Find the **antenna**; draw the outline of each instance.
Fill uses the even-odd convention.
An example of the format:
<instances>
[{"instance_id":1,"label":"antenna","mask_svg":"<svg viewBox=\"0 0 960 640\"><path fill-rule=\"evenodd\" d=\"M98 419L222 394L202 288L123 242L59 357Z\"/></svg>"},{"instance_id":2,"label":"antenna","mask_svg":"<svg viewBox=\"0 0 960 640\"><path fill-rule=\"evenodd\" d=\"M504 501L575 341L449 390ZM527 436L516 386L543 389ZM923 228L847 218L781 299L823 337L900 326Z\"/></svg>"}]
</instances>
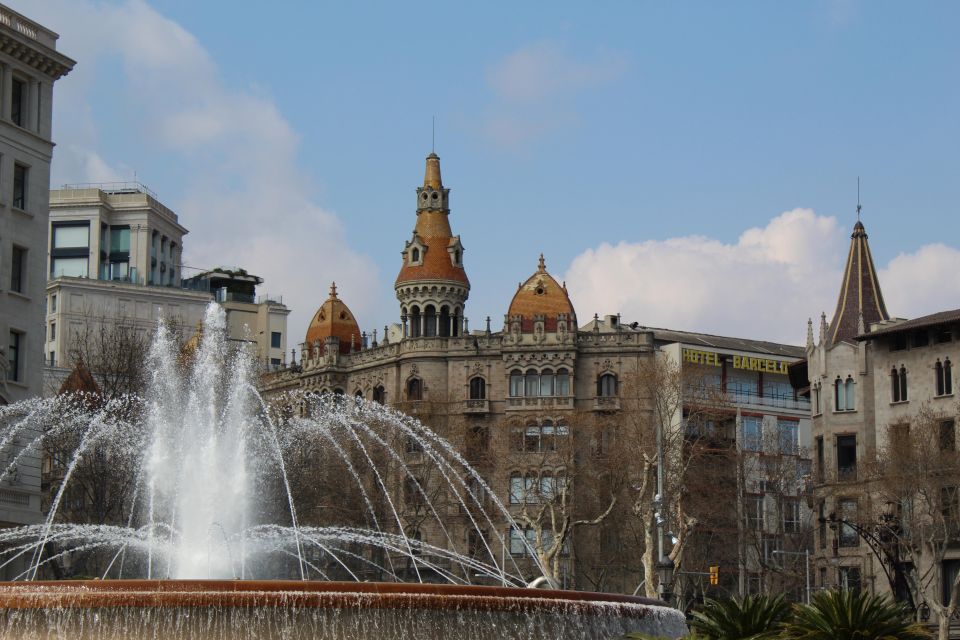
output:
<instances>
[{"instance_id":1,"label":"antenna","mask_svg":"<svg viewBox=\"0 0 960 640\"><path fill-rule=\"evenodd\" d=\"M435 153L435 120L436 118L434 114L432 117L432 134L431 149L431 153Z\"/></svg>"},{"instance_id":2,"label":"antenna","mask_svg":"<svg viewBox=\"0 0 960 640\"><path fill-rule=\"evenodd\" d=\"M858 175L857 180L857 205L856 210L857 212L858 222L860 222L861 212L862 207L860 200L860 178Z\"/></svg>"}]
</instances>

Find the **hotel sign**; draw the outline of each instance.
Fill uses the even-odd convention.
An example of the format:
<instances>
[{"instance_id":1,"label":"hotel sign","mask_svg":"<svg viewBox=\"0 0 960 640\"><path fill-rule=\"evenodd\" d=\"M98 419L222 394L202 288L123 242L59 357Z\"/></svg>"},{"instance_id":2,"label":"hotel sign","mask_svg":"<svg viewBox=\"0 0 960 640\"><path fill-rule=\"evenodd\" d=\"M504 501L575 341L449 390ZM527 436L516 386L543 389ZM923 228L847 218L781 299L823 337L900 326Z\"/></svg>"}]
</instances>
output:
<instances>
[{"instance_id":1,"label":"hotel sign","mask_svg":"<svg viewBox=\"0 0 960 640\"><path fill-rule=\"evenodd\" d=\"M720 367L724 361L731 362L733 368L743 370L782 374L787 375L789 362L770 359L753 357L690 349L685 348L682 352L682 362Z\"/></svg>"}]
</instances>

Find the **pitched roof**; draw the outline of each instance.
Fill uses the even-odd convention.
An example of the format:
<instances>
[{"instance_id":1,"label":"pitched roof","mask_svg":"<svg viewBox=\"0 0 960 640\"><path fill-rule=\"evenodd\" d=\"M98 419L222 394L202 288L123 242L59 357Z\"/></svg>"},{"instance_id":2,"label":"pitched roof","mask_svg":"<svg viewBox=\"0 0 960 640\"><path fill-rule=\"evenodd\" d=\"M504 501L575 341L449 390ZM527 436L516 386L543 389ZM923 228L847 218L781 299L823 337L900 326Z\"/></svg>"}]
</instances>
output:
<instances>
[{"instance_id":1,"label":"pitched roof","mask_svg":"<svg viewBox=\"0 0 960 640\"><path fill-rule=\"evenodd\" d=\"M847 262L835 312L829 327L829 334L831 345L842 341L853 342L861 331L861 327L868 327L873 323L889 319L870 251L867 234L862 223L858 221L854 226Z\"/></svg>"},{"instance_id":2,"label":"pitched roof","mask_svg":"<svg viewBox=\"0 0 960 640\"><path fill-rule=\"evenodd\" d=\"M533 316L538 315L544 315L545 331L556 331L557 315L561 313L567 314L571 320L575 320L575 311L565 287L560 285L546 270L544 257L541 253L537 271L526 280L518 289L509 305L508 316L522 316L523 320L521 324L524 330L533 331Z\"/></svg>"},{"instance_id":3,"label":"pitched roof","mask_svg":"<svg viewBox=\"0 0 960 640\"><path fill-rule=\"evenodd\" d=\"M902 321L879 326L875 330L867 332L857 336L856 339L862 341L868 340L905 331L942 325L960 322L960 309L943 311L909 320Z\"/></svg>"},{"instance_id":4,"label":"pitched roof","mask_svg":"<svg viewBox=\"0 0 960 640\"><path fill-rule=\"evenodd\" d=\"M88 368L84 365L82 361L79 361L62 384L58 392L58 395L74 393L80 393L99 394L101 390Z\"/></svg>"}]
</instances>

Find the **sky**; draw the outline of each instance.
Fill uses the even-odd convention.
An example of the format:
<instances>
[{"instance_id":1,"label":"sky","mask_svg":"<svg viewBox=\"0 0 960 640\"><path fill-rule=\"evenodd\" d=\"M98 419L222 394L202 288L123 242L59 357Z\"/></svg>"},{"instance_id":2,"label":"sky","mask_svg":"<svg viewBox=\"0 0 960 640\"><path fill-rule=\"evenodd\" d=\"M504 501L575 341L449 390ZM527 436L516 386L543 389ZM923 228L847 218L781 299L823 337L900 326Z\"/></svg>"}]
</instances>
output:
<instances>
[{"instance_id":1,"label":"sky","mask_svg":"<svg viewBox=\"0 0 960 640\"><path fill-rule=\"evenodd\" d=\"M582 325L596 313L646 325L803 344L807 317L832 316L856 211L858 176L862 214L891 315L909 317L960 307L960 82L959 2L809 1L540 3L300 2L249 3L184 0L5 0L11 7L59 33L58 50L78 61L75 69L55 85L53 185L137 179L152 189L188 229L184 261L191 268L238 265L266 278L260 292L281 295L292 311L288 327L295 345L333 282L365 331L400 320L392 286L415 222L415 195L432 142L432 121L445 184L451 188L451 225L465 246L464 260L472 287L465 312L474 330L489 316L498 330L518 284L534 272L541 251L553 276L566 283Z\"/></svg>"}]
</instances>

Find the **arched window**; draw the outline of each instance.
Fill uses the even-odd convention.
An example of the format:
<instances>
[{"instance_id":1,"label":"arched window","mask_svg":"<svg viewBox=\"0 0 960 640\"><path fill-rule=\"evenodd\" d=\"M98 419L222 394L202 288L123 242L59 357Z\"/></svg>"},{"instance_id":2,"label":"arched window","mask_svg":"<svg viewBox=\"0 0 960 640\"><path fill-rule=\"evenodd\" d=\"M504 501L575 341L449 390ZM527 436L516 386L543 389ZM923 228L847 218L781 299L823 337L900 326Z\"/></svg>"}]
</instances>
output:
<instances>
[{"instance_id":1,"label":"arched window","mask_svg":"<svg viewBox=\"0 0 960 640\"><path fill-rule=\"evenodd\" d=\"M362 390L358 388L355 392L354 396L357 398L362 399L364 398L364 394Z\"/></svg>"},{"instance_id":2,"label":"arched window","mask_svg":"<svg viewBox=\"0 0 960 640\"><path fill-rule=\"evenodd\" d=\"M568 371L563 368L557 370L555 377L555 395L558 396L565 397L570 395L570 383Z\"/></svg>"},{"instance_id":3,"label":"arched window","mask_svg":"<svg viewBox=\"0 0 960 640\"><path fill-rule=\"evenodd\" d=\"M461 255L460 250L455 250L453 256L453 263L456 267L460 265Z\"/></svg>"},{"instance_id":4,"label":"arched window","mask_svg":"<svg viewBox=\"0 0 960 640\"><path fill-rule=\"evenodd\" d=\"M845 382L846 396L846 410L853 411L856 409L855 402L855 384L852 376L848 376Z\"/></svg>"},{"instance_id":5,"label":"arched window","mask_svg":"<svg viewBox=\"0 0 960 640\"><path fill-rule=\"evenodd\" d=\"M385 388L381 385L379 385L373 388L372 399L376 402L383 404L385 403Z\"/></svg>"},{"instance_id":6,"label":"arched window","mask_svg":"<svg viewBox=\"0 0 960 640\"><path fill-rule=\"evenodd\" d=\"M510 397L520 397L524 395L524 375L519 371L513 371L510 375Z\"/></svg>"},{"instance_id":7,"label":"arched window","mask_svg":"<svg viewBox=\"0 0 960 640\"><path fill-rule=\"evenodd\" d=\"M446 306L442 306L440 310L439 321L439 335L443 337L449 337L451 334L450 317L449 308Z\"/></svg>"},{"instance_id":8,"label":"arched window","mask_svg":"<svg viewBox=\"0 0 960 640\"><path fill-rule=\"evenodd\" d=\"M540 396L553 396L555 391L554 378L553 369L546 369L541 372L540 379Z\"/></svg>"},{"instance_id":9,"label":"arched window","mask_svg":"<svg viewBox=\"0 0 960 640\"><path fill-rule=\"evenodd\" d=\"M427 305L424 310L424 336L429 337L437 336L437 316L435 307L432 305Z\"/></svg>"},{"instance_id":10,"label":"arched window","mask_svg":"<svg viewBox=\"0 0 960 640\"><path fill-rule=\"evenodd\" d=\"M812 398L812 402L814 415L821 414L821 397L820 399L821 388L819 383L817 383L812 386L811 390Z\"/></svg>"},{"instance_id":11,"label":"arched window","mask_svg":"<svg viewBox=\"0 0 960 640\"><path fill-rule=\"evenodd\" d=\"M421 314L419 306L415 305L411 307L410 314L410 337L420 337L422 331Z\"/></svg>"},{"instance_id":12,"label":"arched window","mask_svg":"<svg viewBox=\"0 0 960 640\"><path fill-rule=\"evenodd\" d=\"M469 396L470 400L482 400L486 398L485 391L485 382L484 378L478 376L470 379Z\"/></svg>"},{"instance_id":13,"label":"arched window","mask_svg":"<svg viewBox=\"0 0 960 640\"><path fill-rule=\"evenodd\" d=\"M949 358L942 362L938 359L935 365L936 373L936 394L939 396L949 395L953 393L952 388L952 367Z\"/></svg>"},{"instance_id":14,"label":"arched window","mask_svg":"<svg viewBox=\"0 0 960 640\"><path fill-rule=\"evenodd\" d=\"M422 381L418 378L411 378L407 384L407 401L418 401L422 400Z\"/></svg>"},{"instance_id":15,"label":"arched window","mask_svg":"<svg viewBox=\"0 0 960 640\"><path fill-rule=\"evenodd\" d=\"M617 395L617 382L616 377L612 374L607 373L600 376L597 382L597 395L601 397L612 397Z\"/></svg>"},{"instance_id":16,"label":"arched window","mask_svg":"<svg viewBox=\"0 0 960 640\"><path fill-rule=\"evenodd\" d=\"M420 261L420 252L419 248L414 248L412 249L411 254L411 262L415 263Z\"/></svg>"},{"instance_id":17,"label":"arched window","mask_svg":"<svg viewBox=\"0 0 960 640\"><path fill-rule=\"evenodd\" d=\"M891 373L892 397L892 402L905 402L908 400L907 391L907 371L903 365L899 370L895 367L892 368Z\"/></svg>"},{"instance_id":18,"label":"arched window","mask_svg":"<svg viewBox=\"0 0 960 640\"><path fill-rule=\"evenodd\" d=\"M540 451L556 451L556 432L552 420L544 420L540 430Z\"/></svg>"},{"instance_id":19,"label":"arched window","mask_svg":"<svg viewBox=\"0 0 960 640\"><path fill-rule=\"evenodd\" d=\"M841 378L838 375L834 382L834 391L835 401L834 405L835 411L846 411L846 388Z\"/></svg>"},{"instance_id":20,"label":"arched window","mask_svg":"<svg viewBox=\"0 0 960 640\"><path fill-rule=\"evenodd\" d=\"M452 321L452 335L455 337L459 336L461 332L462 320L462 310L458 307L454 309L454 313Z\"/></svg>"},{"instance_id":21,"label":"arched window","mask_svg":"<svg viewBox=\"0 0 960 640\"><path fill-rule=\"evenodd\" d=\"M525 396L539 396L539 375L537 371L533 369L528 369L525 375Z\"/></svg>"}]
</instances>

